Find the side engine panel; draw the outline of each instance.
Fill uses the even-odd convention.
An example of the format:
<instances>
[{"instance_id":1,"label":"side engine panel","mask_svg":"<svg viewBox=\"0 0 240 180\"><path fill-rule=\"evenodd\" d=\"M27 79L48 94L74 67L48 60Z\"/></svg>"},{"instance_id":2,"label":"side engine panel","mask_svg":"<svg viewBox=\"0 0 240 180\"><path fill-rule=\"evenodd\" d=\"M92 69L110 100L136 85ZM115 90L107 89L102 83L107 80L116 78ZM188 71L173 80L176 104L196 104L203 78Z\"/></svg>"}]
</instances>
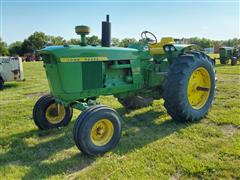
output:
<instances>
[{"instance_id":1,"label":"side engine panel","mask_svg":"<svg viewBox=\"0 0 240 180\"><path fill-rule=\"evenodd\" d=\"M120 60L116 61L112 61L104 62L104 66L105 70L104 75L104 87L117 87L126 85L131 84L133 83L132 68L130 62L130 60Z\"/></svg>"}]
</instances>

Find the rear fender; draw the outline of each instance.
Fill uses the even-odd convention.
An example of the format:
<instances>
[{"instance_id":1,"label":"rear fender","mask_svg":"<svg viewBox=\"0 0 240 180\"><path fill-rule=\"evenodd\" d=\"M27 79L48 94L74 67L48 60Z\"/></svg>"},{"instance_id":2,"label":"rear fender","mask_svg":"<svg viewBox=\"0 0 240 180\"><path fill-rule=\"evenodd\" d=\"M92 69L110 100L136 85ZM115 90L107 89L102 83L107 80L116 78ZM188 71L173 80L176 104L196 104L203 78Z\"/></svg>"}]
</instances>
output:
<instances>
[{"instance_id":1,"label":"rear fender","mask_svg":"<svg viewBox=\"0 0 240 180\"><path fill-rule=\"evenodd\" d=\"M190 44L167 44L163 46L164 51L166 56L169 63L171 64L175 58L181 55L186 53L187 52L192 51L194 51L192 50L201 52L203 51L202 48L196 45Z\"/></svg>"}]
</instances>

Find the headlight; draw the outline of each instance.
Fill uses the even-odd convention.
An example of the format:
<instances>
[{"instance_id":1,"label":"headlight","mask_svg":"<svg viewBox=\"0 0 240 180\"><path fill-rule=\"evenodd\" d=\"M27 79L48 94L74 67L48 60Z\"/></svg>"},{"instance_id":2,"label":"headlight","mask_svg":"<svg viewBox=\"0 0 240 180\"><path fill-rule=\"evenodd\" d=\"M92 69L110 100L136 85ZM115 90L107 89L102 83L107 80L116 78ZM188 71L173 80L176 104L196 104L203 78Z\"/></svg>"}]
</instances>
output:
<instances>
[{"instance_id":1,"label":"headlight","mask_svg":"<svg viewBox=\"0 0 240 180\"><path fill-rule=\"evenodd\" d=\"M171 49L167 46L165 48L166 53L167 52Z\"/></svg>"},{"instance_id":2,"label":"headlight","mask_svg":"<svg viewBox=\"0 0 240 180\"><path fill-rule=\"evenodd\" d=\"M170 49L171 51L175 51L175 49L172 45Z\"/></svg>"}]
</instances>

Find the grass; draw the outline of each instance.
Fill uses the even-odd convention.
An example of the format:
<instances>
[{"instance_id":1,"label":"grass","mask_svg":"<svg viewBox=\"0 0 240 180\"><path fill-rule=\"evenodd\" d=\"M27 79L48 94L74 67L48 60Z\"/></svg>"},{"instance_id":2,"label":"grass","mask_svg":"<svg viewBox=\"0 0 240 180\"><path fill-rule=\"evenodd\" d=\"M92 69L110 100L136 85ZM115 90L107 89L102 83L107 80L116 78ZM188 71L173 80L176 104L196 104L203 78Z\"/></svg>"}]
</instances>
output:
<instances>
[{"instance_id":1,"label":"grass","mask_svg":"<svg viewBox=\"0 0 240 180\"><path fill-rule=\"evenodd\" d=\"M100 98L101 102L116 109L123 118L123 129L121 141L117 147L112 151L102 156L92 157L84 156L75 146L72 135L72 131L75 120L80 112L76 110L73 118L69 126L65 128L46 131L41 131L37 129L32 120L32 107L41 94L48 91L47 81L41 63L24 63L25 76L27 80L25 82L11 83L7 83L5 89L0 92L0 178L2 179L94 179L190 179L194 178L213 179L223 178L226 179L235 179L240 178L240 97L239 87L240 83L240 65L234 66L226 65L224 66L217 64L216 69L218 78L216 96L213 106L206 118L196 123L186 123L184 124L173 121L167 114L163 106L163 100L158 100L154 102L153 106L130 112L128 112L120 105L116 99L110 96Z\"/></svg>"},{"instance_id":2,"label":"grass","mask_svg":"<svg viewBox=\"0 0 240 180\"><path fill-rule=\"evenodd\" d=\"M217 58L218 60L219 58L219 54L217 53L209 53L208 55L213 59Z\"/></svg>"}]
</instances>

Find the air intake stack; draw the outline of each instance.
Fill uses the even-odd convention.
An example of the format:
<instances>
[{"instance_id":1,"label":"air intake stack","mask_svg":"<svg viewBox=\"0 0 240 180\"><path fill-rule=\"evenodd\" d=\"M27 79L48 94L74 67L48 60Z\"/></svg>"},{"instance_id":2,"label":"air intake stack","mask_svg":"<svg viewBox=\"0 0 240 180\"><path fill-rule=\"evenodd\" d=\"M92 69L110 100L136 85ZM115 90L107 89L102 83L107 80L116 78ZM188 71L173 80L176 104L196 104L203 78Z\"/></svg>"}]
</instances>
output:
<instances>
[{"instance_id":1,"label":"air intake stack","mask_svg":"<svg viewBox=\"0 0 240 180\"><path fill-rule=\"evenodd\" d=\"M109 15L106 16L106 21L102 21L102 46L105 47L110 47L111 45L111 23L109 21Z\"/></svg>"}]
</instances>

